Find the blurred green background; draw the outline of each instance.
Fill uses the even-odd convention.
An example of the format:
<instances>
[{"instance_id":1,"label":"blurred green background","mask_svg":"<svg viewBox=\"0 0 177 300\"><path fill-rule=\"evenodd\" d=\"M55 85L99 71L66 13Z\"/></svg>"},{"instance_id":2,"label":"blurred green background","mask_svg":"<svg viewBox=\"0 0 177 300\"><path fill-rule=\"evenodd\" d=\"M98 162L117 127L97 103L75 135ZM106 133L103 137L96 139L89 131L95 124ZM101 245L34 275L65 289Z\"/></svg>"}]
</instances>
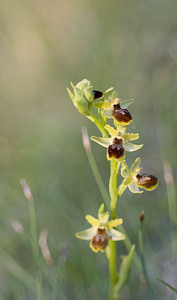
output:
<instances>
[{"instance_id":1,"label":"blurred green background","mask_svg":"<svg viewBox=\"0 0 177 300\"><path fill-rule=\"evenodd\" d=\"M168 209L167 192L163 172L163 164L167 160L172 166L175 183L177 174L177 139L176 135L177 117L176 99L177 87L176 82L177 76L177 0L169 0L81 1L15 0L11 1L1 0L0 6L0 183L0 300L37 299L37 295L13 275L13 267L10 263L10 257L18 262L29 274L34 275L34 266L29 239L28 206L19 183L20 178L25 178L31 187L35 200L38 232L47 227L49 234L48 242L54 261L54 266L48 267L43 260L41 264L46 299L57 300L74 299L85 299L106 300L108 292L107 263L104 255L92 253L87 243L75 239L74 233L88 227L84 217L87 213L95 215L102 200L90 168L82 145L81 128L86 126L90 135L97 135L98 131L89 121L78 113L69 98L66 90L71 80L75 84L84 78L89 79L96 89L103 91L112 86L118 90L120 99L136 99L129 109L133 117L132 131L141 133L139 143L144 143L144 147L137 153L129 153L130 164L137 155L141 157L144 170L159 177L160 181L158 189L151 193L145 192L140 195L133 195L127 190L119 204L119 214L124 220L124 225L133 243L138 246L139 214L143 208L145 212L145 254L149 273L156 295L156 299L175 299L156 278L160 278L177 287L173 266L174 262L171 253L171 230ZM141 279L141 275L134 265L129 284L124 291L121 299L149 299L147 287ZM109 164L105 155L105 150L93 143L92 148L105 184L108 188ZM24 228L23 234L18 234L12 229L13 220L18 220ZM122 241L117 248L119 254L128 254ZM3 262L4 256L9 263Z\"/></svg>"}]
</instances>

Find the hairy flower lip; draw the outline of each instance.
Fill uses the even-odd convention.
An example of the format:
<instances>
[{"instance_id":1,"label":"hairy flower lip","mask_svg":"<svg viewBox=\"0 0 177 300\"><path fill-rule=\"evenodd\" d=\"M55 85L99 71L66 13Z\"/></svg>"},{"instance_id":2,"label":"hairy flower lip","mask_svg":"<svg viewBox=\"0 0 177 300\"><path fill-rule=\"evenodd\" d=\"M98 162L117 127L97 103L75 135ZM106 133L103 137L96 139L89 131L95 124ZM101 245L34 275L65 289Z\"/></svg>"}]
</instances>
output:
<instances>
[{"instance_id":1,"label":"hairy flower lip","mask_svg":"<svg viewBox=\"0 0 177 300\"><path fill-rule=\"evenodd\" d=\"M102 92L97 90L93 90L94 98L95 99L101 98L103 95L103 93Z\"/></svg>"},{"instance_id":2,"label":"hairy flower lip","mask_svg":"<svg viewBox=\"0 0 177 300\"><path fill-rule=\"evenodd\" d=\"M123 144L112 143L114 144L109 145L107 151L107 158L110 159L112 158L119 159L123 158L125 154L125 150L123 146L121 145Z\"/></svg>"},{"instance_id":3,"label":"hairy flower lip","mask_svg":"<svg viewBox=\"0 0 177 300\"><path fill-rule=\"evenodd\" d=\"M94 250L95 251L104 251L108 244L109 240L109 236L107 232L107 228L103 226L99 227L98 227L96 235L92 238L91 243L91 249L93 246Z\"/></svg>"},{"instance_id":4,"label":"hairy flower lip","mask_svg":"<svg viewBox=\"0 0 177 300\"><path fill-rule=\"evenodd\" d=\"M139 187L143 187L148 189L151 188L156 187L158 183L158 178L153 175L148 174L144 173L141 175L137 174L136 176L137 180L137 184Z\"/></svg>"},{"instance_id":5,"label":"hairy flower lip","mask_svg":"<svg viewBox=\"0 0 177 300\"><path fill-rule=\"evenodd\" d=\"M128 125L131 121L132 120L132 116L131 115L127 109L122 109L119 103L118 104L114 104L113 106L113 110L112 115L115 120L119 123L123 125L124 123L124 125Z\"/></svg>"}]
</instances>

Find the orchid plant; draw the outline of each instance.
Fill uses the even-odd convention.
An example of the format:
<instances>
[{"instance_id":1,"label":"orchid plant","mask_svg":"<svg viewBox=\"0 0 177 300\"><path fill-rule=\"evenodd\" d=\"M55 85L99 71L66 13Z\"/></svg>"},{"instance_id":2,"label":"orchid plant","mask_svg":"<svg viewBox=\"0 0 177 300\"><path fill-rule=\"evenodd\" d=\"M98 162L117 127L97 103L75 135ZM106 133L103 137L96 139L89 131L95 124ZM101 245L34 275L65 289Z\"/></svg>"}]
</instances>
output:
<instances>
[{"instance_id":1,"label":"orchid plant","mask_svg":"<svg viewBox=\"0 0 177 300\"><path fill-rule=\"evenodd\" d=\"M92 136L91 140L106 148L106 157L110 164L109 195L110 199L108 208L108 211L104 212L104 204L101 204L98 213L98 219L90 215L86 215L86 219L92 226L88 229L76 233L77 238L90 241L90 248L95 252L105 252L108 260L110 284L110 300L116 300L120 299L120 292L127 282L130 274L135 246L132 246L128 255L124 257L123 266L118 272L116 260L116 246L115 242L126 239L126 235L117 230L117 226L121 225L123 221L121 218L117 218L117 207L119 199L127 188L133 193L142 193L142 189L150 191L156 188L158 184L158 179L154 176L147 173L140 174L141 169L140 165L141 161L138 157L129 169L126 162L127 152L131 152L139 150L143 145L138 145L131 142L139 139L139 133L127 133L127 127L132 121L132 117L127 108L133 103L133 99L121 101L116 90L112 87L108 89L103 93L94 89L89 80L84 79L76 85L70 83L73 90L67 89L70 97L74 105L80 113L86 117L97 126L102 136L100 137ZM118 186L117 182L118 172L122 177L122 183Z\"/></svg>"}]
</instances>

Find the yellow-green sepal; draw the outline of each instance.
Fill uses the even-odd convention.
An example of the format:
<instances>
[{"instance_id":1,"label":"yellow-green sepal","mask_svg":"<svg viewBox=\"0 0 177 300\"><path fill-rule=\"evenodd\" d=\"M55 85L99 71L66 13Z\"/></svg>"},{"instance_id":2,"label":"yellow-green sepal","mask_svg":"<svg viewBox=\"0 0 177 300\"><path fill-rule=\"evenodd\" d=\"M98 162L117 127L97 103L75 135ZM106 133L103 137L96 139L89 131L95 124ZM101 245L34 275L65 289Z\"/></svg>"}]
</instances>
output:
<instances>
[{"instance_id":1,"label":"yellow-green sepal","mask_svg":"<svg viewBox=\"0 0 177 300\"><path fill-rule=\"evenodd\" d=\"M133 99L129 99L127 100L122 100L120 101L120 105L122 109L127 109L129 106L130 105L135 101Z\"/></svg>"},{"instance_id":2,"label":"yellow-green sepal","mask_svg":"<svg viewBox=\"0 0 177 300\"><path fill-rule=\"evenodd\" d=\"M92 136L91 139L93 141L106 148L111 144L112 144L112 140L114 140L112 138L108 138L98 137Z\"/></svg>"}]
</instances>

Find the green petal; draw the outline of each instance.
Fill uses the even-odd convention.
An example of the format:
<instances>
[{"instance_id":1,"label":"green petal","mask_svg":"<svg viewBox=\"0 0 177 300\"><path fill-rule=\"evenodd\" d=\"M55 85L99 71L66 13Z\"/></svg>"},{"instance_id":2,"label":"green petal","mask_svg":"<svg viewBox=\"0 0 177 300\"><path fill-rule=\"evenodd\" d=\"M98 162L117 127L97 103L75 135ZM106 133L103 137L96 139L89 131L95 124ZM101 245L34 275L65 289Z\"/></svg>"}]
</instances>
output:
<instances>
[{"instance_id":1,"label":"green petal","mask_svg":"<svg viewBox=\"0 0 177 300\"><path fill-rule=\"evenodd\" d=\"M86 215L85 218L88 222L89 223L94 227L98 227L100 222L99 221L99 220L90 215Z\"/></svg>"},{"instance_id":2,"label":"green petal","mask_svg":"<svg viewBox=\"0 0 177 300\"><path fill-rule=\"evenodd\" d=\"M109 212L105 212L105 213L100 214L99 220L100 222L99 223L104 225L108 222L109 218Z\"/></svg>"},{"instance_id":3,"label":"green petal","mask_svg":"<svg viewBox=\"0 0 177 300\"><path fill-rule=\"evenodd\" d=\"M130 172L127 165L125 159L122 163L121 168L121 176L125 178L128 176L129 176Z\"/></svg>"},{"instance_id":4,"label":"green petal","mask_svg":"<svg viewBox=\"0 0 177 300\"><path fill-rule=\"evenodd\" d=\"M141 159L139 158L137 158L132 165L130 169L131 172L133 172L138 168L139 168L141 163Z\"/></svg>"},{"instance_id":5,"label":"green petal","mask_svg":"<svg viewBox=\"0 0 177 300\"><path fill-rule=\"evenodd\" d=\"M99 208L98 213L98 219L100 219L100 217L104 212L104 203L102 203Z\"/></svg>"},{"instance_id":6,"label":"green petal","mask_svg":"<svg viewBox=\"0 0 177 300\"><path fill-rule=\"evenodd\" d=\"M129 105L133 103L135 101L133 99L130 99L126 100L120 101L120 105L122 109L127 109Z\"/></svg>"},{"instance_id":7,"label":"green petal","mask_svg":"<svg viewBox=\"0 0 177 300\"><path fill-rule=\"evenodd\" d=\"M138 133L132 134L134 133L124 133L123 137L125 141L126 142L135 140L139 138L139 134Z\"/></svg>"},{"instance_id":8,"label":"green petal","mask_svg":"<svg viewBox=\"0 0 177 300\"><path fill-rule=\"evenodd\" d=\"M116 137L118 134L117 130L115 129L111 126L107 124L106 126L105 124L105 128L109 133L112 137Z\"/></svg>"},{"instance_id":9,"label":"green petal","mask_svg":"<svg viewBox=\"0 0 177 300\"><path fill-rule=\"evenodd\" d=\"M107 225L109 229L110 229L117 226L122 224L123 222L124 221L120 218L118 219L116 219L109 221Z\"/></svg>"},{"instance_id":10,"label":"green petal","mask_svg":"<svg viewBox=\"0 0 177 300\"><path fill-rule=\"evenodd\" d=\"M115 229L110 229L112 230L108 231L108 233L111 239L114 241L124 240L125 239L125 235Z\"/></svg>"},{"instance_id":11,"label":"green petal","mask_svg":"<svg viewBox=\"0 0 177 300\"><path fill-rule=\"evenodd\" d=\"M97 228L96 227L92 227L90 228L85 230L77 233L75 234L77 238L84 240L91 240L96 233L97 232Z\"/></svg>"},{"instance_id":12,"label":"green petal","mask_svg":"<svg viewBox=\"0 0 177 300\"><path fill-rule=\"evenodd\" d=\"M91 139L92 140L97 143L106 148L108 148L108 146L112 144L113 139L112 138L108 138L98 137L92 136Z\"/></svg>"},{"instance_id":13,"label":"green petal","mask_svg":"<svg viewBox=\"0 0 177 300\"><path fill-rule=\"evenodd\" d=\"M136 184L132 181L128 186L129 190L133 193L141 193L144 191L140 191Z\"/></svg>"},{"instance_id":14,"label":"green petal","mask_svg":"<svg viewBox=\"0 0 177 300\"><path fill-rule=\"evenodd\" d=\"M139 145L136 145L129 142L124 142L124 147L126 151L131 152L136 151L142 148L143 144Z\"/></svg>"},{"instance_id":15,"label":"green petal","mask_svg":"<svg viewBox=\"0 0 177 300\"><path fill-rule=\"evenodd\" d=\"M116 126L117 130L117 132L119 132L123 135L124 134L126 130L126 126L121 126L116 123L116 121L114 121L114 125Z\"/></svg>"},{"instance_id":16,"label":"green petal","mask_svg":"<svg viewBox=\"0 0 177 300\"><path fill-rule=\"evenodd\" d=\"M94 107L98 108L102 108L103 104L103 102L96 102L98 103L94 103Z\"/></svg>"}]
</instances>

